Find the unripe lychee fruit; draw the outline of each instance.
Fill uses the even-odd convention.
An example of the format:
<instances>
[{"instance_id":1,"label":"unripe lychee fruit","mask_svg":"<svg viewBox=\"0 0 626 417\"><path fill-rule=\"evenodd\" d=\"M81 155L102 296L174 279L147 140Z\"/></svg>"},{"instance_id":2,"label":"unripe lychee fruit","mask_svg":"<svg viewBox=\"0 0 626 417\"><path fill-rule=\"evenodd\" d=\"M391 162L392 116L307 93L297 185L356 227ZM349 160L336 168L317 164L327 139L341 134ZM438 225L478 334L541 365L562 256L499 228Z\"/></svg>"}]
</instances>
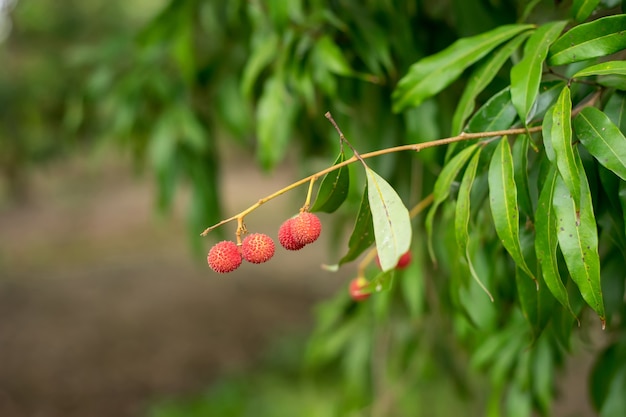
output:
<instances>
[{"instance_id":1,"label":"unripe lychee fruit","mask_svg":"<svg viewBox=\"0 0 626 417\"><path fill-rule=\"evenodd\" d=\"M363 277L359 277L352 280L349 285L349 291L351 298L355 301L362 301L370 297L370 292L364 292L363 289L368 285L368 281Z\"/></svg>"},{"instance_id":2,"label":"unripe lychee fruit","mask_svg":"<svg viewBox=\"0 0 626 417\"><path fill-rule=\"evenodd\" d=\"M292 225L295 219L296 218L290 218L284 222L280 227L278 233L278 238L279 242L285 249L289 250L294 251L302 249L306 245L300 243L295 240L292 234Z\"/></svg>"},{"instance_id":3,"label":"unripe lychee fruit","mask_svg":"<svg viewBox=\"0 0 626 417\"><path fill-rule=\"evenodd\" d=\"M238 247L233 241L221 241L213 246L210 250L207 256L207 261L209 265L215 272L222 273L232 272L240 266L242 262L242 257Z\"/></svg>"},{"instance_id":4,"label":"unripe lychee fruit","mask_svg":"<svg viewBox=\"0 0 626 417\"><path fill-rule=\"evenodd\" d=\"M397 263L395 268L398 269L403 269L405 268L411 263L412 259L412 255L410 250L409 250L400 257ZM381 267L379 258L377 255L376 260L376 262L379 268Z\"/></svg>"},{"instance_id":5,"label":"unripe lychee fruit","mask_svg":"<svg viewBox=\"0 0 626 417\"><path fill-rule=\"evenodd\" d=\"M312 243L317 240L321 232L321 223L319 218L315 214L308 212L303 212L294 218L291 224L291 234L296 242L305 245Z\"/></svg>"},{"instance_id":6,"label":"unripe lychee fruit","mask_svg":"<svg viewBox=\"0 0 626 417\"><path fill-rule=\"evenodd\" d=\"M247 261L253 263L258 264L266 262L270 260L274 254L275 250L275 245L272 239L266 234L254 233L245 237L242 243L241 248L242 257Z\"/></svg>"}]
</instances>

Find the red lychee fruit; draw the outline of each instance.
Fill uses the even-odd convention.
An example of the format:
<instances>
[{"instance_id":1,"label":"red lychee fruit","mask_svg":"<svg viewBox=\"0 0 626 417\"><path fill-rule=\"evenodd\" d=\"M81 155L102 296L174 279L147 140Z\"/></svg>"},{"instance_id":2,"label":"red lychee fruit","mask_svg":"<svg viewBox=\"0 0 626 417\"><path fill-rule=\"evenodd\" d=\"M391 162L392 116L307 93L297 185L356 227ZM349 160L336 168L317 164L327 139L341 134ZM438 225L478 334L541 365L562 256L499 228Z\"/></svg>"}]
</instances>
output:
<instances>
[{"instance_id":1,"label":"red lychee fruit","mask_svg":"<svg viewBox=\"0 0 626 417\"><path fill-rule=\"evenodd\" d=\"M207 256L207 261L209 265L215 272L222 273L232 272L240 266L242 262L242 257L238 247L233 241L221 241L213 246L210 250Z\"/></svg>"},{"instance_id":2,"label":"red lychee fruit","mask_svg":"<svg viewBox=\"0 0 626 417\"><path fill-rule=\"evenodd\" d=\"M411 263L412 259L412 255L410 250L409 250L400 257L397 263L395 268L398 269L403 269L407 267ZM379 268L381 267L379 258L377 255L376 260L376 262Z\"/></svg>"},{"instance_id":3,"label":"red lychee fruit","mask_svg":"<svg viewBox=\"0 0 626 417\"><path fill-rule=\"evenodd\" d=\"M315 214L308 212L302 212L293 219L291 226L291 234L296 242L300 244L305 245L312 243L317 240L321 232L321 223L319 218Z\"/></svg>"},{"instance_id":4,"label":"red lychee fruit","mask_svg":"<svg viewBox=\"0 0 626 417\"><path fill-rule=\"evenodd\" d=\"M370 297L370 292L363 292L363 288L367 287L368 281L363 277L359 277L352 280L349 285L349 291L351 298L355 301L362 301Z\"/></svg>"},{"instance_id":5,"label":"red lychee fruit","mask_svg":"<svg viewBox=\"0 0 626 417\"><path fill-rule=\"evenodd\" d=\"M272 239L268 235L259 233L254 233L245 237L241 246L242 258L249 262L257 264L263 263L269 261L275 253L275 245Z\"/></svg>"},{"instance_id":6,"label":"red lychee fruit","mask_svg":"<svg viewBox=\"0 0 626 417\"><path fill-rule=\"evenodd\" d=\"M280 227L278 233L278 238L279 242L285 249L289 250L294 251L302 249L306 245L300 243L295 240L292 234L292 225L295 219L296 218L290 218L285 221Z\"/></svg>"}]
</instances>

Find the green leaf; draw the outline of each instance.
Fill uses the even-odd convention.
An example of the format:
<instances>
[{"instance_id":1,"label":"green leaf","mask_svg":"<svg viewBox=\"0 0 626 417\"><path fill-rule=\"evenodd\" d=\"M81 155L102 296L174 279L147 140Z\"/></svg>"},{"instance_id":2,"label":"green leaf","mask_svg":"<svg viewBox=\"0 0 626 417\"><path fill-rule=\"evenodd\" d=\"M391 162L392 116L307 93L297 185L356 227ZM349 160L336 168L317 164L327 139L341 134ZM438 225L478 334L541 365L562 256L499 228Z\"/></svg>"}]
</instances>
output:
<instances>
[{"instance_id":1,"label":"green leaf","mask_svg":"<svg viewBox=\"0 0 626 417\"><path fill-rule=\"evenodd\" d=\"M626 91L626 76L617 74L613 74L611 75L600 75L596 80L597 83L604 87L612 88L618 90L622 91Z\"/></svg>"},{"instance_id":2,"label":"green leaf","mask_svg":"<svg viewBox=\"0 0 626 417\"><path fill-rule=\"evenodd\" d=\"M473 265L470 254L468 242L469 238L468 228L470 220L470 211L471 191L476 175L477 167L480 160L481 152L482 148L478 148L478 150L471 159L466 169L462 179L457 198L455 218L455 235L460 254L466 258L471 275L483 291L488 295L492 302L494 301L493 297L484 284L478 275Z\"/></svg>"},{"instance_id":3,"label":"green leaf","mask_svg":"<svg viewBox=\"0 0 626 417\"><path fill-rule=\"evenodd\" d=\"M535 120L541 120L545 115L549 108L550 108L555 104L562 89L566 85L565 81L557 81L554 80L543 82L540 87L540 92L536 102L536 107L534 113Z\"/></svg>"},{"instance_id":4,"label":"green leaf","mask_svg":"<svg viewBox=\"0 0 626 417\"><path fill-rule=\"evenodd\" d=\"M548 61L549 65L562 65L608 55L612 54L626 48L626 36L624 36L624 28L626 28L626 15L621 14L602 18L575 27L568 31L555 42L550 49Z\"/></svg>"},{"instance_id":5,"label":"green leaf","mask_svg":"<svg viewBox=\"0 0 626 417\"><path fill-rule=\"evenodd\" d=\"M614 74L621 75L626 75L626 62L622 61L609 61L599 64L590 66L579 71L574 74L571 78L577 78L586 76L601 75L610 75Z\"/></svg>"},{"instance_id":6,"label":"green leaf","mask_svg":"<svg viewBox=\"0 0 626 417\"><path fill-rule=\"evenodd\" d=\"M598 5L600 2L600 0L574 0L571 11L574 18L577 22L582 22L588 18Z\"/></svg>"},{"instance_id":7,"label":"green leaf","mask_svg":"<svg viewBox=\"0 0 626 417\"><path fill-rule=\"evenodd\" d=\"M399 276L397 280L401 288L403 297L409 310L410 315L414 318L419 317L423 314L425 307L425 298L426 292L423 259L423 242L414 240L412 247L412 261L407 268L396 272Z\"/></svg>"},{"instance_id":8,"label":"green leaf","mask_svg":"<svg viewBox=\"0 0 626 417\"><path fill-rule=\"evenodd\" d=\"M343 55L340 48L338 47L328 35L323 35L317 42L314 49L315 59L322 63L329 71L339 75L348 76L353 74L354 72L351 68L348 62Z\"/></svg>"},{"instance_id":9,"label":"green leaf","mask_svg":"<svg viewBox=\"0 0 626 417\"><path fill-rule=\"evenodd\" d=\"M348 166L344 166L325 175L319 187L316 199L310 210L314 212L320 211L330 213L334 212L344 202L348 195L350 179ZM335 161L334 166L346 160L343 149Z\"/></svg>"},{"instance_id":10,"label":"green leaf","mask_svg":"<svg viewBox=\"0 0 626 417\"><path fill-rule=\"evenodd\" d=\"M533 203L530 195L530 191L528 179L528 152L530 141L529 135L521 135L516 138L513 147L512 152L514 164L514 178L517 186L518 202L521 210L528 218L533 219L534 215L533 207Z\"/></svg>"},{"instance_id":11,"label":"green leaf","mask_svg":"<svg viewBox=\"0 0 626 417\"><path fill-rule=\"evenodd\" d=\"M544 120L544 143L548 142L551 144L546 146L546 153L550 159L551 151L548 150L550 146L554 153L554 158L560 175L572 194L576 207L580 205L580 174L574 156L574 149L572 143L571 112L571 107L570 90L566 86L562 91L551 113L551 119L549 123ZM547 137L545 129L551 122L550 131Z\"/></svg>"},{"instance_id":12,"label":"green leaf","mask_svg":"<svg viewBox=\"0 0 626 417\"><path fill-rule=\"evenodd\" d=\"M578 210L573 196L562 178L557 176L553 200L553 204L557 219L557 233L558 241L571 277L578 287L583 298L590 307L599 315L604 328L605 316L600 280L600 262L598 252L598 240L597 229L587 177L584 175L580 177L580 188L579 192L582 196ZM576 162L583 173L582 162L576 153Z\"/></svg>"},{"instance_id":13,"label":"green leaf","mask_svg":"<svg viewBox=\"0 0 626 417\"><path fill-rule=\"evenodd\" d=\"M485 58L483 62L475 69L470 77L457 106L453 117L451 131L452 135L457 135L461 133L466 120L473 113L475 106L475 100L479 93L485 89L497 74L506 61L517 49L522 42L528 37L529 33L524 33L517 36L501 47L494 53Z\"/></svg>"},{"instance_id":14,"label":"green leaf","mask_svg":"<svg viewBox=\"0 0 626 417\"><path fill-rule=\"evenodd\" d=\"M395 269L381 271L373 278L363 290L364 293L369 293L373 294L386 291L389 291L392 287L395 275Z\"/></svg>"},{"instance_id":15,"label":"green leaf","mask_svg":"<svg viewBox=\"0 0 626 417\"><path fill-rule=\"evenodd\" d=\"M605 113L615 125L619 127L620 131L624 134L626 134L626 94L618 91L616 91L611 95L604 108Z\"/></svg>"},{"instance_id":16,"label":"green leaf","mask_svg":"<svg viewBox=\"0 0 626 417\"><path fill-rule=\"evenodd\" d=\"M251 54L244 68L241 83L241 90L244 95L250 97L254 84L262 70L271 63L276 56L279 49L279 37L273 32L261 34L254 38L252 42Z\"/></svg>"},{"instance_id":17,"label":"green leaf","mask_svg":"<svg viewBox=\"0 0 626 417\"><path fill-rule=\"evenodd\" d=\"M399 112L408 107L417 106L426 99L438 93L460 76L463 70L486 55L496 47L514 36L531 28L532 25L504 25L490 31L471 37L458 40L447 48L440 52L422 59L411 66L408 72L399 82L393 94L393 112Z\"/></svg>"},{"instance_id":18,"label":"green leaf","mask_svg":"<svg viewBox=\"0 0 626 417\"><path fill-rule=\"evenodd\" d=\"M519 238L519 215L517 201L517 190L514 177L513 159L507 137L503 137L495 151L492 157L489 169L488 180L490 192L490 204L496 232L505 248L520 268L535 281L536 279L523 257Z\"/></svg>"},{"instance_id":19,"label":"green leaf","mask_svg":"<svg viewBox=\"0 0 626 417\"><path fill-rule=\"evenodd\" d=\"M507 87L494 95L475 113L468 123L467 132L481 132L501 130L510 128L517 118L517 112L511 100L510 89Z\"/></svg>"},{"instance_id":20,"label":"green leaf","mask_svg":"<svg viewBox=\"0 0 626 417\"><path fill-rule=\"evenodd\" d=\"M394 269L400 257L407 252L410 246L412 231L411 222L408 210L395 190L381 177L371 169L366 167L368 190L368 198L371 209L377 250L382 271L387 271Z\"/></svg>"},{"instance_id":21,"label":"green leaf","mask_svg":"<svg viewBox=\"0 0 626 417\"><path fill-rule=\"evenodd\" d=\"M545 60L550 46L556 39L566 25L567 21L559 21L546 24L540 27L533 33L525 44L523 57L511 70L511 98L514 105L521 120L526 124L532 116L532 109L538 94L543 68L543 64Z\"/></svg>"},{"instance_id":22,"label":"green leaf","mask_svg":"<svg viewBox=\"0 0 626 417\"><path fill-rule=\"evenodd\" d=\"M535 215L535 229L536 233L535 242L535 249L538 262L541 266L543 278L547 287L560 304L575 316L569 301L567 290L560 276L558 267L557 254L558 239L557 234L557 219L553 204L553 199L556 186L557 172L555 165L551 165L550 170L541 190Z\"/></svg>"},{"instance_id":23,"label":"green leaf","mask_svg":"<svg viewBox=\"0 0 626 417\"><path fill-rule=\"evenodd\" d=\"M375 239L372 217L368 196L368 189L366 185L359 210L351 236L349 240L349 251L340 260L338 264L333 266L326 266L326 269L335 270L341 265L354 260L366 250L374 243Z\"/></svg>"},{"instance_id":24,"label":"green leaf","mask_svg":"<svg viewBox=\"0 0 626 417\"><path fill-rule=\"evenodd\" d=\"M427 215L425 222L425 228L427 233L429 254L433 262L437 262L436 261L432 244L432 237L434 217L439 206L449 196L452 183L460 171L477 147L475 143L474 145L464 149L456 155L444 166L435 183L433 193L433 203Z\"/></svg>"},{"instance_id":25,"label":"green leaf","mask_svg":"<svg viewBox=\"0 0 626 417\"><path fill-rule=\"evenodd\" d=\"M295 101L290 95L282 81L276 75L266 81L262 95L259 101L256 114L258 143L257 156L264 169L270 169L283 158L289 142L294 119L297 112L297 106Z\"/></svg>"},{"instance_id":26,"label":"green leaf","mask_svg":"<svg viewBox=\"0 0 626 417\"><path fill-rule=\"evenodd\" d=\"M626 139L619 129L609 118L606 114L594 107L585 107L574 120L574 125L576 136L590 153L604 166L619 176L622 180L626 180Z\"/></svg>"}]
</instances>

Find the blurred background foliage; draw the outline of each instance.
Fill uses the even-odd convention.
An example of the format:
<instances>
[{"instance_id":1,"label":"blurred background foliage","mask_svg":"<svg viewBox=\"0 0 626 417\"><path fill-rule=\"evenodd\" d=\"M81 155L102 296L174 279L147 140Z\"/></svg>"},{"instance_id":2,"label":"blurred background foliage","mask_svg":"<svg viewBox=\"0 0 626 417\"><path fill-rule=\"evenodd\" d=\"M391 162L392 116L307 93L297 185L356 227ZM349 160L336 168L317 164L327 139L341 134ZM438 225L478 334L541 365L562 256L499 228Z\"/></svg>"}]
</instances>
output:
<instances>
[{"instance_id":1,"label":"blurred background foliage","mask_svg":"<svg viewBox=\"0 0 626 417\"><path fill-rule=\"evenodd\" d=\"M453 113L466 76L419 107L392 114L391 92L413 62L443 49L457 39L521 20L537 23L568 18L571 2L504 0L445 0L437 2L400 0L275 0L65 1L4 1L2 9L13 28L0 45L0 164L3 197L27 198L27 174L29 167L83 148L113 143L132 153L139 167L153 174L157 185L156 205L167 212L182 185L192 190L188 210L189 233L197 249L203 247L197 234L223 218L219 195L238 191L220 189L223 154L230 152L254 154L261 170L270 171L291 155L304 176L331 163L339 147L337 136L323 114L330 110L353 145L361 152L448 136ZM278 346L257 374L227 378L199 397L158 403L148 413L154 417L224 415L253 416L435 415L474 414L525 416L533 411L550 416L557 368L568 351L573 318L559 309L552 323L565 323L536 341L517 304L514 281L500 288L499 302L491 305L475 282L464 283L455 300L447 291L457 263L443 257L441 271L433 272L424 256L424 241L414 243L414 262L392 290L357 306L343 292L317 308L317 328L307 344L297 341ZM412 206L431 191L447 149L434 149L414 155L395 154L371 161L372 167L392 183ZM485 243L484 257L476 262L487 283L512 272L495 238ZM623 334L598 364L600 379L623 354ZM351 202L337 214L336 224L351 223L362 191L356 181ZM482 103L508 84L509 63L478 98ZM452 258L456 250L442 247L455 240L446 235L438 243ZM573 291L571 304L578 311L583 304ZM600 389L593 398L603 404L608 394ZM452 213L443 211L441 222L451 224ZM619 7L619 2L604 1L601 9ZM438 279L417 279L428 272ZM442 229L442 234L454 234L451 227Z\"/></svg>"}]
</instances>

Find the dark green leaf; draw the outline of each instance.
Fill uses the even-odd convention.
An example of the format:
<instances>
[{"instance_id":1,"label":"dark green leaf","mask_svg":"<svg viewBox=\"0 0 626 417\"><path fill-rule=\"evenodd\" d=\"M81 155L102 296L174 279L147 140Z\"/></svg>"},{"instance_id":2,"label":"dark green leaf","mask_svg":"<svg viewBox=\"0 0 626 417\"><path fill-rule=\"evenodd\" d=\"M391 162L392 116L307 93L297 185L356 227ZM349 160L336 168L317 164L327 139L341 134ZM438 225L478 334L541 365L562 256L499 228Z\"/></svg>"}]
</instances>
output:
<instances>
[{"instance_id":1,"label":"dark green leaf","mask_svg":"<svg viewBox=\"0 0 626 417\"><path fill-rule=\"evenodd\" d=\"M610 61L591 66L577 72L571 78L577 78L586 76L601 75L609 75L613 74L622 75L626 75L626 62L622 61Z\"/></svg>"},{"instance_id":2,"label":"dark green leaf","mask_svg":"<svg viewBox=\"0 0 626 417\"><path fill-rule=\"evenodd\" d=\"M598 19L575 27L568 31L555 42L550 49L548 61L550 65L560 65L587 60L592 58L604 56L612 54L626 48L626 36L623 34L626 27L626 15L615 15Z\"/></svg>"},{"instance_id":3,"label":"dark green leaf","mask_svg":"<svg viewBox=\"0 0 626 417\"><path fill-rule=\"evenodd\" d=\"M614 74L610 75L600 75L596 80L597 83L604 87L613 88L622 91L626 91L626 76L619 74Z\"/></svg>"},{"instance_id":4,"label":"dark green leaf","mask_svg":"<svg viewBox=\"0 0 626 417\"><path fill-rule=\"evenodd\" d=\"M585 107L574 120L574 125L577 137L591 154L604 166L626 181L626 139L619 129L609 118L606 114L594 107Z\"/></svg>"},{"instance_id":5,"label":"dark green leaf","mask_svg":"<svg viewBox=\"0 0 626 417\"><path fill-rule=\"evenodd\" d=\"M459 172L476 149L478 145L473 145L462 150L444 166L435 183L433 193L433 203L427 215L425 222L425 228L427 233L429 253L433 262L435 262L434 250L432 244L432 237L434 217L439 206L442 202L446 200L450 193L450 188L452 184Z\"/></svg>"},{"instance_id":6,"label":"dark green leaf","mask_svg":"<svg viewBox=\"0 0 626 417\"><path fill-rule=\"evenodd\" d=\"M348 166L344 166L325 175L319 187L316 199L310 210L314 212L319 211L331 213L341 206L347 197L349 189L350 178ZM335 161L334 166L346 160L343 150Z\"/></svg>"},{"instance_id":7,"label":"dark green leaf","mask_svg":"<svg viewBox=\"0 0 626 417\"><path fill-rule=\"evenodd\" d=\"M551 113L551 129L547 136L545 129L547 126L544 118L544 143L549 141L551 145L546 146L546 153L550 159L551 151L548 150L550 146L554 152L554 158L560 175L573 196L576 207L580 205L580 174L574 156L574 149L572 143L571 112L571 107L570 90L566 86L562 91ZM547 113L546 118L550 116Z\"/></svg>"},{"instance_id":8,"label":"dark green leaf","mask_svg":"<svg viewBox=\"0 0 626 417\"><path fill-rule=\"evenodd\" d=\"M349 240L349 249L347 254L342 257L337 265L328 267L328 269L335 269L339 266L347 262L354 260L373 244L375 240L371 209L370 208L368 197L368 189L366 185L359 210L351 236Z\"/></svg>"},{"instance_id":9,"label":"dark green leaf","mask_svg":"<svg viewBox=\"0 0 626 417\"><path fill-rule=\"evenodd\" d=\"M610 383L608 393L600 412L599 417L612 417L621 416L626 408L626 396L624 396L624 392L626 392L626 365L623 361L620 365L621 365L616 371Z\"/></svg>"},{"instance_id":10,"label":"dark green leaf","mask_svg":"<svg viewBox=\"0 0 626 417\"><path fill-rule=\"evenodd\" d=\"M604 327L605 317L603 299L600 281L600 264L598 252L598 240L597 229L587 177L583 174L580 178L580 188L579 192L582 196L578 210L572 195L567 186L560 176L557 176L553 200L553 204L557 219L557 237L568 269L573 280L578 287L583 298L599 316ZM581 172L583 172L582 163L576 152L576 162Z\"/></svg>"},{"instance_id":11,"label":"dark green leaf","mask_svg":"<svg viewBox=\"0 0 626 417\"><path fill-rule=\"evenodd\" d=\"M453 117L451 131L452 135L460 134L467 119L473 112L475 105L475 100L479 93L483 91L487 86L492 81L506 61L517 49L522 42L528 37L529 33L524 33L517 36L506 44L501 47L494 53L485 58L483 62L475 69L470 77L457 106Z\"/></svg>"},{"instance_id":12,"label":"dark green leaf","mask_svg":"<svg viewBox=\"0 0 626 417\"><path fill-rule=\"evenodd\" d=\"M471 274L473 278L483 290L490 297L491 301L494 301L493 297L484 284L478 275L473 265L470 254L468 242L469 238L468 230L470 219L470 209L471 191L476 175L477 167L480 160L481 152L482 148L478 148L478 150L471 159L466 169L462 179L457 198L455 218L455 234L460 254L465 257Z\"/></svg>"},{"instance_id":13,"label":"dark green leaf","mask_svg":"<svg viewBox=\"0 0 626 417\"><path fill-rule=\"evenodd\" d=\"M368 197L372 215L376 245L382 271L388 271L395 268L400 257L409 250L412 233L411 221L408 210L395 190L386 181L370 168L366 168L368 188Z\"/></svg>"},{"instance_id":14,"label":"dark green leaf","mask_svg":"<svg viewBox=\"0 0 626 417\"><path fill-rule=\"evenodd\" d=\"M605 113L616 126L618 126L622 134L626 134L626 93L616 91L611 95L604 108Z\"/></svg>"},{"instance_id":15,"label":"dark green leaf","mask_svg":"<svg viewBox=\"0 0 626 417\"><path fill-rule=\"evenodd\" d=\"M447 48L440 52L425 58L412 65L408 72L399 82L393 94L393 111L399 112L408 107L417 106L426 99L438 93L459 77L463 70L483 57L500 44L518 34L531 28L532 25L504 25L490 31L472 37L460 39Z\"/></svg>"},{"instance_id":16,"label":"dark green leaf","mask_svg":"<svg viewBox=\"0 0 626 417\"><path fill-rule=\"evenodd\" d=\"M479 109L469 121L467 129L468 132L481 132L501 130L511 128L517 117L517 113L512 102L509 88L506 88L493 96Z\"/></svg>"},{"instance_id":17,"label":"dark green leaf","mask_svg":"<svg viewBox=\"0 0 626 417\"><path fill-rule=\"evenodd\" d=\"M558 36L566 25L566 21L550 22L540 27L533 33L525 44L523 57L511 70L511 98L514 105L521 120L526 124L532 116L531 112L537 96L541 79L544 61L547 55L550 46Z\"/></svg>"},{"instance_id":18,"label":"dark green leaf","mask_svg":"<svg viewBox=\"0 0 626 417\"><path fill-rule=\"evenodd\" d=\"M533 219L534 217L533 203L530 195L530 191L528 179L528 153L530 141L530 137L527 135L519 135L515 141L513 147L512 152L514 164L514 175L518 196L518 202L521 210L528 218Z\"/></svg>"},{"instance_id":19,"label":"dark green leaf","mask_svg":"<svg viewBox=\"0 0 626 417\"><path fill-rule=\"evenodd\" d=\"M519 215L517 201L517 190L514 177L513 159L507 137L503 137L494 153L490 163L488 179L490 192L490 204L496 232L500 238L503 245L520 268L530 277L536 279L523 257L519 238Z\"/></svg>"},{"instance_id":20,"label":"dark green leaf","mask_svg":"<svg viewBox=\"0 0 626 417\"><path fill-rule=\"evenodd\" d=\"M574 0L572 7L572 14L574 18L577 22L582 22L586 20L596 8L600 2L600 0Z\"/></svg>"},{"instance_id":21,"label":"dark green leaf","mask_svg":"<svg viewBox=\"0 0 626 417\"><path fill-rule=\"evenodd\" d=\"M536 233L535 244L536 255L538 261L541 266L543 278L547 287L560 304L574 315L572 308L570 304L567 290L560 276L558 267L557 254L558 239L557 232L557 219L553 204L553 199L556 185L557 171L555 166L551 165L550 170L541 191L535 216L535 229Z\"/></svg>"}]
</instances>

